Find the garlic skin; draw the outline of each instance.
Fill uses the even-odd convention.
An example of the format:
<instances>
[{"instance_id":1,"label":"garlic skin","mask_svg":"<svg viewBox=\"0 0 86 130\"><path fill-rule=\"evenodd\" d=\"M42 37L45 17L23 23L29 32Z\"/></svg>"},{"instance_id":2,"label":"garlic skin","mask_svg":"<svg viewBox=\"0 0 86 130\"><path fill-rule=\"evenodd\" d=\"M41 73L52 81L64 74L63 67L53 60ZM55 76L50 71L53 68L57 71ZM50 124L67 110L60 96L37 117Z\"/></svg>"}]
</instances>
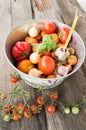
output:
<instances>
[{"instance_id":1,"label":"garlic skin","mask_svg":"<svg viewBox=\"0 0 86 130\"><path fill-rule=\"evenodd\" d=\"M68 58L70 54L68 50L61 47L60 47L58 48L57 48L55 52L55 56L57 56L60 61L64 61Z\"/></svg>"},{"instance_id":2,"label":"garlic skin","mask_svg":"<svg viewBox=\"0 0 86 130\"><path fill-rule=\"evenodd\" d=\"M43 72L35 68L33 68L29 71L28 75L35 77L40 78L40 75L44 73Z\"/></svg>"},{"instance_id":3,"label":"garlic skin","mask_svg":"<svg viewBox=\"0 0 86 130\"><path fill-rule=\"evenodd\" d=\"M68 72L68 67L66 67L62 65L58 67L58 72L57 73L62 76L66 75Z\"/></svg>"},{"instance_id":4,"label":"garlic skin","mask_svg":"<svg viewBox=\"0 0 86 130\"><path fill-rule=\"evenodd\" d=\"M28 32L29 36L34 37L36 37L38 34L38 29L34 26L32 26L29 30Z\"/></svg>"}]
</instances>

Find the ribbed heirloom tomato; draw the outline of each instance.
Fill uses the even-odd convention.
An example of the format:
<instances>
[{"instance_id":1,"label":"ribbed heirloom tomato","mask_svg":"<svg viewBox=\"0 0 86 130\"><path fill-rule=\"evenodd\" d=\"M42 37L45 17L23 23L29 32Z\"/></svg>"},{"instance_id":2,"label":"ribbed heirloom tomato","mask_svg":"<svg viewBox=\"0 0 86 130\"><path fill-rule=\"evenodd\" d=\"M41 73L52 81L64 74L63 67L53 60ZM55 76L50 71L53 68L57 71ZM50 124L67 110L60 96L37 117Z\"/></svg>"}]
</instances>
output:
<instances>
[{"instance_id":1,"label":"ribbed heirloom tomato","mask_svg":"<svg viewBox=\"0 0 86 130\"><path fill-rule=\"evenodd\" d=\"M43 73L43 74L47 75L52 74L55 69L55 63L54 59L49 56L42 56L44 57L40 58L38 65L38 69L42 71Z\"/></svg>"}]
</instances>

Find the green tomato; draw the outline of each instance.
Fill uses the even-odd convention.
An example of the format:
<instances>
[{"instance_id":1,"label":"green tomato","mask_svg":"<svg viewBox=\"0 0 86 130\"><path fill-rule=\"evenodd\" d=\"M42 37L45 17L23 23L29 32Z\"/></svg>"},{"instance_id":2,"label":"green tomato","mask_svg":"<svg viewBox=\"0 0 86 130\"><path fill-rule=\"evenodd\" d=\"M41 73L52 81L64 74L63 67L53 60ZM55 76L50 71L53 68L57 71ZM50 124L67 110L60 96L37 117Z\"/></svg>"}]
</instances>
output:
<instances>
[{"instance_id":1,"label":"green tomato","mask_svg":"<svg viewBox=\"0 0 86 130\"><path fill-rule=\"evenodd\" d=\"M67 106L64 110L65 115L66 114L69 114L70 112L70 108L68 107Z\"/></svg>"},{"instance_id":2,"label":"green tomato","mask_svg":"<svg viewBox=\"0 0 86 130\"><path fill-rule=\"evenodd\" d=\"M77 115L79 112L79 107L77 106L73 106L71 110L73 114Z\"/></svg>"},{"instance_id":3,"label":"green tomato","mask_svg":"<svg viewBox=\"0 0 86 130\"><path fill-rule=\"evenodd\" d=\"M4 115L3 120L7 122L10 121L11 117L10 119L10 115Z\"/></svg>"}]
</instances>

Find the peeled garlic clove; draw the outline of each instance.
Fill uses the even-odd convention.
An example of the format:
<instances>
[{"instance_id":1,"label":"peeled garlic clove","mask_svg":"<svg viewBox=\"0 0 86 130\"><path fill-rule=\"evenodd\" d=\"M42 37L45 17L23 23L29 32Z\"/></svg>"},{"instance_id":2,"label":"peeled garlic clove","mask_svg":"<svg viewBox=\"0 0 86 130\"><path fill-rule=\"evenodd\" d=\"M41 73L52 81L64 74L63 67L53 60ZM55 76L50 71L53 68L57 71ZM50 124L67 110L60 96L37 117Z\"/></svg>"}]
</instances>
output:
<instances>
[{"instance_id":1,"label":"peeled garlic clove","mask_svg":"<svg viewBox=\"0 0 86 130\"><path fill-rule=\"evenodd\" d=\"M29 72L28 74L31 76L39 78L42 73L43 75L43 72L35 68L32 68Z\"/></svg>"}]
</instances>

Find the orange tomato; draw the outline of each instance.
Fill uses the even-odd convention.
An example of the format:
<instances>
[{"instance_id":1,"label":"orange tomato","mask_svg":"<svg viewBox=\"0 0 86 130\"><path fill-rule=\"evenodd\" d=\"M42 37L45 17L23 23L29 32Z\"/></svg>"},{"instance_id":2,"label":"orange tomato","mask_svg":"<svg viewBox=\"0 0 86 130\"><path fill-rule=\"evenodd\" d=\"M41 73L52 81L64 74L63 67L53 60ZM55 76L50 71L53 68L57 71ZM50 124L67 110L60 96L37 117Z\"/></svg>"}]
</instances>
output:
<instances>
[{"instance_id":1,"label":"orange tomato","mask_svg":"<svg viewBox=\"0 0 86 130\"><path fill-rule=\"evenodd\" d=\"M15 121L19 120L19 114L15 114L13 117L14 122Z\"/></svg>"},{"instance_id":2,"label":"orange tomato","mask_svg":"<svg viewBox=\"0 0 86 130\"><path fill-rule=\"evenodd\" d=\"M42 52L39 54L50 56L50 51L46 51L48 50Z\"/></svg>"},{"instance_id":3,"label":"orange tomato","mask_svg":"<svg viewBox=\"0 0 86 130\"><path fill-rule=\"evenodd\" d=\"M55 78L57 77L53 74L49 75L48 74L47 78Z\"/></svg>"},{"instance_id":4,"label":"orange tomato","mask_svg":"<svg viewBox=\"0 0 86 130\"><path fill-rule=\"evenodd\" d=\"M76 56L74 55L70 55L67 60L68 64L75 65L76 64L78 60Z\"/></svg>"},{"instance_id":5,"label":"orange tomato","mask_svg":"<svg viewBox=\"0 0 86 130\"><path fill-rule=\"evenodd\" d=\"M58 34L54 33L52 33L51 36L52 40L56 43L60 42L59 41Z\"/></svg>"},{"instance_id":6,"label":"orange tomato","mask_svg":"<svg viewBox=\"0 0 86 130\"><path fill-rule=\"evenodd\" d=\"M20 61L19 61L17 65L17 68L21 71L27 74L29 71L30 70L35 66L29 61L31 60L25 59Z\"/></svg>"},{"instance_id":7,"label":"orange tomato","mask_svg":"<svg viewBox=\"0 0 86 130\"><path fill-rule=\"evenodd\" d=\"M64 44L60 43L57 44L58 49L60 47L64 47Z\"/></svg>"},{"instance_id":8,"label":"orange tomato","mask_svg":"<svg viewBox=\"0 0 86 130\"><path fill-rule=\"evenodd\" d=\"M55 55L55 51L52 51L51 53L51 57L53 57L54 59Z\"/></svg>"},{"instance_id":9,"label":"orange tomato","mask_svg":"<svg viewBox=\"0 0 86 130\"><path fill-rule=\"evenodd\" d=\"M25 39L25 42L30 44L31 43L38 43L38 40L35 38L27 36Z\"/></svg>"},{"instance_id":10,"label":"orange tomato","mask_svg":"<svg viewBox=\"0 0 86 130\"><path fill-rule=\"evenodd\" d=\"M44 31L41 32L41 37L42 37L46 34L48 34Z\"/></svg>"}]
</instances>

